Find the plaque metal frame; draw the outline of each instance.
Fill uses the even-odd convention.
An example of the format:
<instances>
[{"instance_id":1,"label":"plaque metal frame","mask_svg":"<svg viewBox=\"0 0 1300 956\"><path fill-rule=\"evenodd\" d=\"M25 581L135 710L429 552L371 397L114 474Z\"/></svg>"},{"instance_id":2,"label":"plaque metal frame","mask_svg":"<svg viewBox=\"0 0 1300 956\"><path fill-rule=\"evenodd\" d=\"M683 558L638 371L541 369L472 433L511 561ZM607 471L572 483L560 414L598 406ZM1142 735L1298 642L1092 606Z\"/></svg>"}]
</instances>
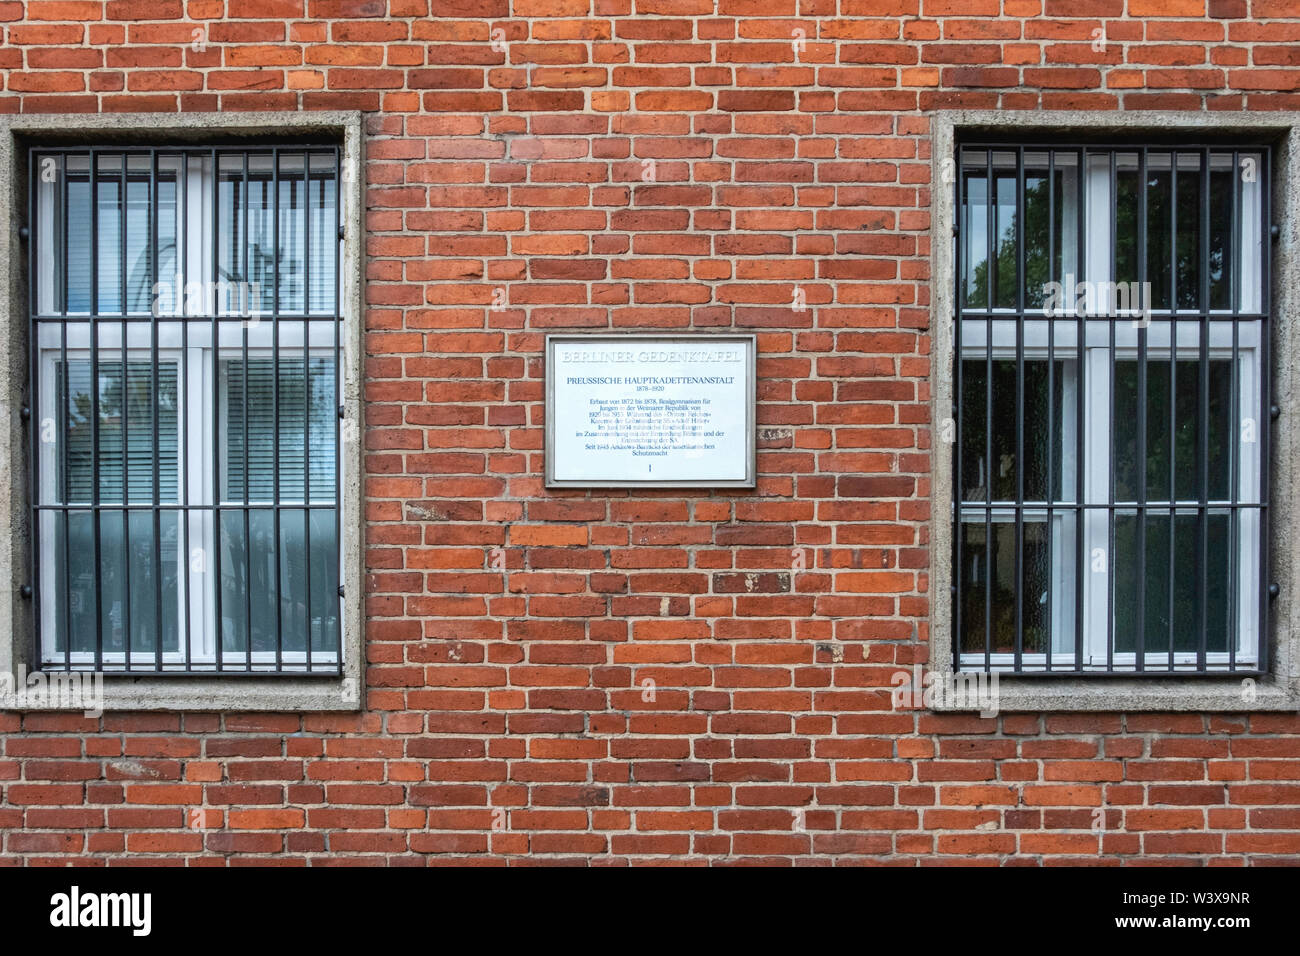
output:
<instances>
[{"instance_id":1,"label":"plaque metal frame","mask_svg":"<svg viewBox=\"0 0 1300 956\"><path fill-rule=\"evenodd\" d=\"M555 333L546 335L544 360L545 402L544 480L546 488L753 488L756 483L756 382L757 338L755 333L681 333L659 334L650 332L602 333ZM645 342L659 342L700 347L737 343L745 348L744 368L746 401L745 420L745 478L735 478L671 480L591 479L559 479L555 477L555 424L556 378L552 373L556 346L570 343L624 345Z\"/></svg>"}]
</instances>

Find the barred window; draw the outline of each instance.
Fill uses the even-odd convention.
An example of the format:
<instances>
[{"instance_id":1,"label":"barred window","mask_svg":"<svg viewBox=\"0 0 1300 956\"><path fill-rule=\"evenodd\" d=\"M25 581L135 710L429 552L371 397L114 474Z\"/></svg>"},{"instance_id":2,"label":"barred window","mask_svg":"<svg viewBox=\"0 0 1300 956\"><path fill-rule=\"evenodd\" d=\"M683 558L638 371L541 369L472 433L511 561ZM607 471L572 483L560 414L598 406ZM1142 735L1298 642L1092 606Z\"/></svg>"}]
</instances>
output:
<instances>
[{"instance_id":1,"label":"barred window","mask_svg":"<svg viewBox=\"0 0 1300 956\"><path fill-rule=\"evenodd\" d=\"M37 658L46 669L165 674L339 674L341 666L339 383L339 147L310 144L255 148L35 148L31 149L30 328L33 412L31 476Z\"/></svg>"},{"instance_id":2,"label":"barred window","mask_svg":"<svg viewBox=\"0 0 1300 956\"><path fill-rule=\"evenodd\" d=\"M1255 674L1266 670L1268 394L1268 148L1262 146L1002 144L968 139L958 149L954 488L954 664L957 669L1047 674Z\"/></svg>"}]
</instances>

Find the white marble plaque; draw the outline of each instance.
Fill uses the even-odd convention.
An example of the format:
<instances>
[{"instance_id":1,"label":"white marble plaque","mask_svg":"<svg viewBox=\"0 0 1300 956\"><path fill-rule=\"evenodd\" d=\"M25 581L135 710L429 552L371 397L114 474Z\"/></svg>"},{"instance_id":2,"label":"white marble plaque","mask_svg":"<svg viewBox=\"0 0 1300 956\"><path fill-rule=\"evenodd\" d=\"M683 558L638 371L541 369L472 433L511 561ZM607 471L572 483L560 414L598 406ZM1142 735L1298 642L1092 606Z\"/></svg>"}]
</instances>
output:
<instances>
[{"instance_id":1,"label":"white marble plaque","mask_svg":"<svg viewBox=\"0 0 1300 956\"><path fill-rule=\"evenodd\" d=\"M548 335L546 362L546 482L548 486L752 486L754 482L755 339L753 335L662 335Z\"/></svg>"}]
</instances>

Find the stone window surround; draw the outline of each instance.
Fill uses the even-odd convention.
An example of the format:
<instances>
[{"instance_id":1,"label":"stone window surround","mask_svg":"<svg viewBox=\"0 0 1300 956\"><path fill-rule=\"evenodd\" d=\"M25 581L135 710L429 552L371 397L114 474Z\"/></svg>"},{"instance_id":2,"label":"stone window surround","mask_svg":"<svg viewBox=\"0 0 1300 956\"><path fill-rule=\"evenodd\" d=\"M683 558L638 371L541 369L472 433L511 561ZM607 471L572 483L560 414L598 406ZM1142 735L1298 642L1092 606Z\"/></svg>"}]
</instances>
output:
<instances>
[{"instance_id":1,"label":"stone window surround","mask_svg":"<svg viewBox=\"0 0 1300 956\"><path fill-rule=\"evenodd\" d=\"M97 145L239 143L253 147L261 140L282 140L289 136L323 135L341 143L340 213L345 242L341 264L342 442L341 453L348 469L341 491L344 606L342 626L343 674L330 677L254 677L248 676L158 677L105 674L102 682L104 711L356 711L364 700L362 434L363 216L362 199L364 139L360 112L315 112L29 115L0 117L0 303L0 340L7 344L6 360L0 362L0 528L10 529L0 544L0 675L10 675L21 690L21 675L33 672L33 597L23 597L23 588L30 586L28 424L20 419L29 373L27 300L27 247L18 230L26 221L28 178L26 146L49 143ZM56 703L22 708L26 710L62 710Z\"/></svg>"},{"instance_id":2,"label":"stone window surround","mask_svg":"<svg viewBox=\"0 0 1300 956\"><path fill-rule=\"evenodd\" d=\"M1300 114L1228 112L954 111L931 114L931 231L932 435L938 435L937 423L951 417L953 377L952 313L956 279L954 255L955 189L945 180L945 159L956 159L954 142L965 131L995 132L1014 142L1020 135L1053 133L1072 138L1106 136L1140 141L1145 134L1234 134L1273 144L1271 218L1280 233L1272 243L1271 354L1272 397L1283 412L1270 431L1270 581L1280 584L1263 637L1269 641L1269 675L1255 678L1248 694L1241 677L1041 677L999 674L996 706L1002 712L1131 711L1250 712L1300 710L1300 557L1291 538L1278 530L1294 527L1300 517L1300 437L1291 421L1300 413L1300 228L1294 211L1300 201ZM953 673L951 533L950 516L953 503L952 458L935 438L932 468L929 664L937 682ZM934 710L977 710L935 694Z\"/></svg>"}]
</instances>

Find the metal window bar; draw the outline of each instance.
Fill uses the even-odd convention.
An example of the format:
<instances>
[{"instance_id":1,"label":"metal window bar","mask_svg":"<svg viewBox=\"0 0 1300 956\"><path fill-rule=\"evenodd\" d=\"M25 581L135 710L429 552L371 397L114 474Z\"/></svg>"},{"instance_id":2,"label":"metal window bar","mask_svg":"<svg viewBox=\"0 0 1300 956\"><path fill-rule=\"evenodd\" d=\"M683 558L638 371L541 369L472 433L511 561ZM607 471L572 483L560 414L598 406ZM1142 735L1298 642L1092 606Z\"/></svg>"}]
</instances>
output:
<instances>
[{"instance_id":1,"label":"metal window bar","mask_svg":"<svg viewBox=\"0 0 1300 956\"><path fill-rule=\"evenodd\" d=\"M1055 424L1055 321L1050 321L1048 326L1047 379L1047 443L1045 457L1047 463L1046 476L1047 507L1046 514L1048 553L1054 553L1056 545L1055 516L1056 489L1054 464L1056 443ZM1048 150L1047 155L1047 189L1048 203L1047 258L1048 266L1046 279L1049 283L1061 281L1056 262L1056 184L1055 151ZM1049 575L1046 612L1047 630L1044 641L1044 658L1045 670L1050 672L1052 665L1053 637L1052 633L1056 601L1054 578Z\"/></svg>"},{"instance_id":2,"label":"metal window bar","mask_svg":"<svg viewBox=\"0 0 1300 956\"><path fill-rule=\"evenodd\" d=\"M1259 537L1259 583L1257 633L1259 671L1268 672L1270 643L1267 636L1270 632L1269 599L1271 592L1270 552L1267 518L1270 480L1272 403L1271 386L1271 347L1268 321L1264 321L1259 338L1258 377L1261 384L1257 436L1260 448L1258 533ZM1267 314L1272 302L1272 173L1271 152L1264 150L1261 154L1261 163L1257 173L1261 194L1259 230L1260 243L1261 309ZM1240 171L1234 171L1235 189L1240 187Z\"/></svg>"},{"instance_id":3,"label":"metal window bar","mask_svg":"<svg viewBox=\"0 0 1300 956\"><path fill-rule=\"evenodd\" d=\"M953 427L953 486L955 490L951 519L954 526L952 564L952 583L950 594L954 620L953 654L959 658L963 647L964 628L965 560L965 524L962 504L965 496L961 403L964 390L964 361L962 347L962 314L966 301L967 256L965 251L966 233L959 227L963 216L959 213L954 222L954 261L956 265L957 293L954 297L954 349L955 385L951 407ZM956 207L963 208L968 201L968 179L957 162L955 179Z\"/></svg>"},{"instance_id":4,"label":"metal window bar","mask_svg":"<svg viewBox=\"0 0 1300 956\"><path fill-rule=\"evenodd\" d=\"M1145 313L1138 330L1136 384L1137 403L1139 407L1136 423L1136 442L1135 463L1140 463L1140 472L1135 468L1137 501L1135 537L1136 595L1134 618L1136 626L1135 645L1135 670L1140 673L1145 670L1146 606L1146 568L1147 480L1145 465L1147 454L1147 417L1145 405L1147 390L1147 338L1146 317ZM1148 227L1147 183L1148 151L1145 147L1140 151L1136 184L1138 200L1137 236L1146 239ZM1149 310L1151 303L1145 291L1148 287L1147 243L1139 240L1136 244L1138 281L1143 292L1142 305Z\"/></svg>"},{"instance_id":5,"label":"metal window bar","mask_svg":"<svg viewBox=\"0 0 1300 956\"><path fill-rule=\"evenodd\" d=\"M1267 670L1268 561L1269 303L1270 148L1224 144L1012 144L973 140L957 143L955 349L954 535L953 578L954 665L958 668L1075 676L1266 674ZM1099 302L1103 313L1076 311L1076 497L1073 505L1057 500L1055 455L1056 319L1047 322L1047 466L1045 503L1025 500L1026 306L1026 149L1048 152L1047 280L1061 282L1066 263L1063 243L1058 272L1056 180L1059 156L1070 156L1078 173L1076 257L1078 272L1095 281L1119 282L1117 154L1137 167L1132 271L1138 276L1135 334L1124 338L1135 352L1136 408L1132 500L1117 500L1116 368L1120 347L1115 305ZM1053 513L1074 511L1077 540L1073 567L1054 567L1047 580L1047 637L1037 644L1025 643L1025 518L1030 509L1047 515L1048 554L1055 554ZM992 486L995 318L1015 322L1015 501L996 500ZM1150 368L1164 357L1151 355L1150 325L1164 323L1160 341L1168 343L1167 502L1148 498ZM1005 663L993 663L993 513L1014 519L1014 643ZM1109 467L1104 488L1088 480L1087 396L1098 338L1088 333L1103 322L1108 379ZM994 151L1015 155L1015 307L997 297L999 196ZM1259 394L1257 488L1244 487L1241 473L1242 329L1252 327ZM1244 310L1242 244L1250 238L1243 206L1242 152L1259 156L1258 309ZM1093 156L1106 167L1110 196L1108 276L1088 275L1089 167ZM966 614L965 525L981 519L985 530L983 653L973 654L965 629L977 626ZM983 302L971 302L967 292L977 267L968 238L971 175L984 174L986 228ZM1084 581L1089 542L1085 516L1104 513L1107 548L1102 622ZM1069 665L1052 659L1060 626L1051 612L1058 580L1070 573L1075 579L1074 651ZM1227 432L1214 447L1210 419L1225 397L1211 392L1223 383L1211 374L1211 337L1231 335ZM1245 546L1243 514L1252 514L1259 538L1257 616L1243 625L1242 584L1248 578L1237 553ZM1210 519L1227 526L1227 584L1213 612L1224 634L1211 645ZM1152 570L1166 571L1168 646L1154 659L1147 624ZM1155 227L1168 229L1168 311L1152 314L1150 241ZM985 366L984 435L972 431L964 413L966 363L974 359ZM1168 567L1148 568L1148 520L1153 510L1168 513ZM978 442L984 457L982 500L969 500L963 468L968 442ZM1152 218L1152 154L1168 162L1167 206L1163 220ZM1119 622L1118 569L1123 561L1137 568L1127 606L1132 622ZM1211 293L1214 228L1222 237L1218 278L1227 288L1228 307L1216 309ZM1218 207L1212 200L1215 160L1231 159L1226 196ZM985 326L984 355L964 350L962 329L973 321ZM1190 422L1179 419L1179 367L1195 393ZM1211 486L1211 455L1226 469L1226 501ZM1118 554L1120 520L1133 522L1132 554ZM1194 430L1186 463L1179 449L1178 427ZM1197 343L1179 348L1180 323L1197 329ZM1196 221L1184 224L1180 255L1179 192ZM1196 588L1186 609L1176 587L1181 576ZM1188 476L1192 494L1179 497L1179 471ZM1176 574L1180 559L1191 557L1191 576ZM1194 516L1195 531L1189 544L1183 523ZM1195 158L1191 161L1179 176L1179 156ZM983 153L971 165L965 150Z\"/></svg>"},{"instance_id":6,"label":"metal window bar","mask_svg":"<svg viewBox=\"0 0 1300 956\"><path fill-rule=\"evenodd\" d=\"M1111 508L1107 513L1107 542L1105 558L1106 580L1106 672L1114 671L1115 623L1115 567L1117 563L1116 545L1117 541L1115 511ZM1109 222L1108 259L1111 264L1111 282L1118 282L1118 277L1115 273L1115 261L1117 246L1118 214L1117 154L1111 150L1108 159L1110 209ZM1116 317L1111 308L1108 323L1109 346L1108 355L1109 368L1108 389L1109 412L1107 420L1113 425L1115 421L1116 365ZM1116 501L1116 479L1114 463L1115 447L1112 442L1112 464L1107 477L1109 502ZM1102 306L1099 295L1097 305Z\"/></svg>"},{"instance_id":7,"label":"metal window bar","mask_svg":"<svg viewBox=\"0 0 1300 956\"><path fill-rule=\"evenodd\" d=\"M313 644L311 533L311 468L310 425L305 423L303 440L304 444L304 459L303 463L304 479L304 553L306 586L307 625L304 637L307 665L310 669L313 653ZM303 161L303 290L304 316L309 315L310 303L310 158L304 154ZM308 416L311 404L310 326L304 318L303 378L304 402L304 414Z\"/></svg>"},{"instance_id":8,"label":"metal window bar","mask_svg":"<svg viewBox=\"0 0 1300 956\"><path fill-rule=\"evenodd\" d=\"M1177 558L1177 511L1175 503L1178 498L1177 479L1177 364L1179 324L1176 319L1178 299L1178 190L1179 183L1177 151L1171 149L1169 153L1170 160L1169 227L1169 301L1171 328L1169 358L1169 494L1169 545L1167 594L1168 670L1174 670L1176 659L1176 624L1175 569Z\"/></svg>"},{"instance_id":9,"label":"metal window bar","mask_svg":"<svg viewBox=\"0 0 1300 956\"><path fill-rule=\"evenodd\" d=\"M315 219L326 239L340 235L340 149L334 144L300 143L255 147L33 147L28 150L29 448L33 662L43 670L162 676L334 676L342 672L342 594L315 595L309 567L313 513L333 513L335 560L340 539L342 471L339 422L333 422L334 494L312 489L313 436L328 436L330 425L312 421L312 376L331 379L337 404L340 384L341 262L337 247L321 261L334 269L333 281L312 298L309 232ZM273 233L271 331L270 500L253 496L249 321L222 306L222 283L250 281L249 178L254 157L270 157L273 170L261 186ZM301 502L286 497L281 482L282 317L301 322L303 396L303 485ZM280 160L286 151L301 159L301 213L293 227L303 229L302 303L288 314L281 303ZM249 520L264 513L274 527L274 649L260 651L253 640L253 561L257 547ZM223 396L223 332L235 320L243 329L230 357L242 363L242 463L228 462L225 427L235 426ZM162 402L162 352L175 350L175 413L175 488L164 492ZM171 314L162 314L160 224L163 179L173 186L176 278ZM235 276L221 270L223 156L235 161L239 199L230 205ZM87 227L76 216L89 219L88 262L75 305L69 296L74 265L68 237ZM223 593L230 581L243 590L244 642L237 642L222 612ZM286 600L304 608L301 652L288 651L283 616ZM192 536L205 514L213 522L203 538L212 563L192 567ZM120 568L105 569L105 535L121 519ZM114 210L117 263L104 254L101 211ZM303 514L303 535L290 544L282 536L281 512ZM224 495L223 469L242 469L243 502ZM90 561L74 552L74 528L79 516L88 523ZM42 457L42 418L55 421L54 462ZM88 449L73 456L74 411L89 432ZM73 396L73 369L86 361L90 394ZM308 568L299 594L281 567L291 562ZM212 435L191 434L191 409L210 419ZM333 373L320 369L325 352L312 343L333 339ZM208 472L209 500L193 488L191 469ZM86 190L89 210L71 206L70 182ZM84 500L73 486L73 466L89 470ZM142 310L133 283L149 281L150 308ZM244 527L242 562L237 559L234 526L227 514ZM116 391L118 422L112 423L102 399ZM133 388L151 402L148 410L129 408ZM222 579L223 550L228 550L237 576ZM40 252L44 228L52 228L50 262ZM58 182L42 193L42 171L53 168ZM144 250L131 262L129 243L143 235ZM111 497L118 479L110 470L120 465L120 501ZM310 209L313 185L319 187L320 208ZM120 436L120 446L108 460L110 436ZM208 284L200 296L190 290L197 281ZM175 534L162 526L175 515ZM151 458L139 461L146 439ZM190 267L207 258L196 276ZM196 174L203 188L190 190Z\"/></svg>"},{"instance_id":10,"label":"metal window bar","mask_svg":"<svg viewBox=\"0 0 1300 956\"><path fill-rule=\"evenodd\" d=\"M985 669L991 669L992 641L992 581L993 577L992 474L993 465L992 450L993 384L993 349L988 347L986 357L985 388L985 450L984 467L985 511L984 619ZM986 181L985 193L988 210L986 221L986 342L991 344L993 336L993 313L997 280L996 217L998 208L993 160L993 149L989 149L986 155Z\"/></svg>"},{"instance_id":11,"label":"metal window bar","mask_svg":"<svg viewBox=\"0 0 1300 956\"><path fill-rule=\"evenodd\" d=\"M1083 665L1084 645L1085 572L1087 557L1087 540L1085 534L1085 500L1086 496L1084 451L1086 431L1086 411L1085 390L1087 382L1086 343L1086 327L1084 311L1077 308L1077 296L1075 301L1076 369L1076 491L1075 496L1076 542L1075 590L1076 598L1073 666L1069 671L1079 670ZM1086 276L1087 262L1086 239L1087 151L1079 148L1075 155L1076 169L1076 246L1075 261L1079 276Z\"/></svg>"},{"instance_id":12,"label":"metal window bar","mask_svg":"<svg viewBox=\"0 0 1300 956\"><path fill-rule=\"evenodd\" d=\"M1024 509L1025 505L1024 484L1024 380L1025 376L1024 335L1024 322L1016 322L1015 363L1016 414L1015 431L1015 455L1016 507L1014 517L1014 577L1017 582L1024 582ZM1019 315L1025 314L1025 218L1026 206L1024 175L1024 149L1016 152L1016 181L1014 193L1016 205L1016 213L1013 218L1015 229L1016 308ZM1014 622L1014 670L1022 669L1024 626L1024 590L1018 587L1013 612Z\"/></svg>"}]
</instances>

